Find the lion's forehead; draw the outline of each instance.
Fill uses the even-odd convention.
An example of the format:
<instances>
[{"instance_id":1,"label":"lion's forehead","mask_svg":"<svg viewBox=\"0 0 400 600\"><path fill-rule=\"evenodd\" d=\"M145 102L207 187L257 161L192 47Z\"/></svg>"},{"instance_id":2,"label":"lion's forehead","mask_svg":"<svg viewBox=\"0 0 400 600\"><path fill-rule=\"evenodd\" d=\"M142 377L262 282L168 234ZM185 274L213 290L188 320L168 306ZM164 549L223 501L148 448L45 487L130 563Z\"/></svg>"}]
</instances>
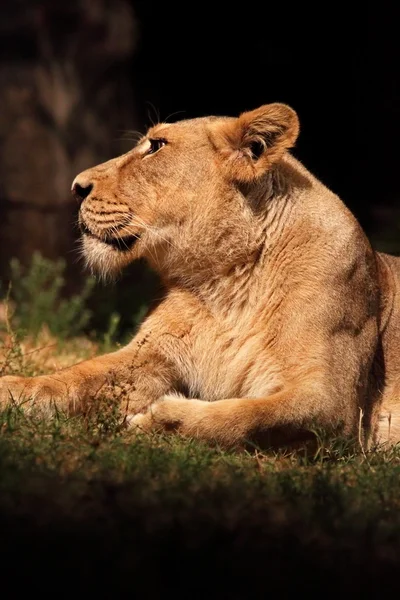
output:
<instances>
[{"instance_id":1,"label":"lion's forehead","mask_svg":"<svg viewBox=\"0 0 400 600\"><path fill-rule=\"evenodd\" d=\"M197 136L207 135L208 131L208 126L212 125L219 121L221 122L233 119L230 117L209 116L199 118L182 120L175 123L160 123L150 128L147 133L147 138L156 137L173 137L177 135L199 135Z\"/></svg>"}]
</instances>

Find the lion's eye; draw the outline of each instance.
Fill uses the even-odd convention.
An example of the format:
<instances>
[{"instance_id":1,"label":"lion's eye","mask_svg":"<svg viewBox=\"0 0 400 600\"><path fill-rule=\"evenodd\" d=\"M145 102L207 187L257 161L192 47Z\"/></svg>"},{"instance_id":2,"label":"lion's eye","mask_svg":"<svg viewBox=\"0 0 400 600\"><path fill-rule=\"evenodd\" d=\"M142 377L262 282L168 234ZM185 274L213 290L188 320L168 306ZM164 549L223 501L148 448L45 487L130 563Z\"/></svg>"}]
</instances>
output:
<instances>
[{"instance_id":1,"label":"lion's eye","mask_svg":"<svg viewBox=\"0 0 400 600\"><path fill-rule=\"evenodd\" d=\"M160 150L167 143L165 139L160 138L158 139L151 139L149 140L150 144L150 147L146 154L153 154Z\"/></svg>"}]
</instances>

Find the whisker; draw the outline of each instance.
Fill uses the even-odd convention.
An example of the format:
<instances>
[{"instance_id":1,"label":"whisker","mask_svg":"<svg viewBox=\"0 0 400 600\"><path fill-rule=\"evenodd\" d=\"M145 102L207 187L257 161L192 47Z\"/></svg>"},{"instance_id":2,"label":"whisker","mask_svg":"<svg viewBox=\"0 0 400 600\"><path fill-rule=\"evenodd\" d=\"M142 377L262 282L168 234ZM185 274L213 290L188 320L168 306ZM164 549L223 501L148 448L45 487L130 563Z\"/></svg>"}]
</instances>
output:
<instances>
[{"instance_id":1,"label":"whisker","mask_svg":"<svg viewBox=\"0 0 400 600\"><path fill-rule=\"evenodd\" d=\"M138 216L133 217L135 218L138 223L138 224L143 226L159 237L161 239L176 249L178 249L178 247L170 240L161 235L155 227L151 226Z\"/></svg>"},{"instance_id":2,"label":"whisker","mask_svg":"<svg viewBox=\"0 0 400 600\"><path fill-rule=\"evenodd\" d=\"M115 226L112 226L110 231L114 233L116 238L120 240L127 250L131 249L125 241L123 236L121 237L119 236L118 231ZM129 235L131 235L137 239L139 239L139 237L137 234L133 233Z\"/></svg>"},{"instance_id":3,"label":"whisker","mask_svg":"<svg viewBox=\"0 0 400 600\"><path fill-rule=\"evenodd\" d=\"M133 221L131 221L130 226L137 226L137 225L141 226L150 231L152 231L152 228L141 219L137 217L133 217ZM156 255L152 253L152 252L148 243L145 247L147 251L148 250L156 265L160 268L160 265ZM138 238L139 238L139 236L128 227L128 233ZM136 219L136 223L134 222ZM141 223L139 222L142 221ZM156 233L158 232L153 232Z\"/></svg>"},{"instance_id":4,"label":"whisker","mask_svg":"<svg viewBox=\"0 0 400 600\"><path fill-rule=\"evenodd\" d=\"M138 216L135 216L131 222L131 226L137 225L141 226L155 235L175 249L176 249L184 261L186 262L186 257L179 247L177 245L160 234L155 227L151 226ZM151 252L150 247L150 239L149 242L146 246L146 250L148 250L155 261L155 262L159 267L159 263ZM130 232L129 227L128 230Z\"/></svg>"},{"instance_id":5,"label":"whisker","mask_svg":"<svg viewBox=\"0 0 400 600\"><path fill-rule=\"evenodd\" d=\"M176 115L185 113L188 111L184 110L179 110L177 111L176 111L167 116L165 120L163 122L167 123L169 119Z\"/></svg>"},{"instance_id":6,"label":"whisker","mask_svg":"<svg viewBox=\"0 0 400 600\"><path fill-rule=\"evenodd\" d=\"M155 123L149 111L147 111L147 115L152 125L153 126L154 126L160 122L160 116L159 112L151 101L147 101L146 104L148 104L153 110L157 120Z\"/></svg>"},{"instance_id":7,"label":"whisker","mask_svg":"<svg viewBox=\"0 0 400 600\"><path fill-rule=\"evenodd\" d=\"M122 133L121 137L115 139L114 141L131 141L137 144L141 138L143 138L145 134L139 131L133 130L126 130L128 131L124 131L120 132Z\"/></svg>"},{"instance_id":8,"label":"whisker","mask_svg":"<svg viewBox=\"0 0 400 600\"><path fill-rule=\"evenodd\" d=\"M156 254L154 254L148 244L145 247L145 248L149 253L151 257L152 257L155 264L158 268L160 271L161 269L161 268Z\"/></svg>"}]
</instances>

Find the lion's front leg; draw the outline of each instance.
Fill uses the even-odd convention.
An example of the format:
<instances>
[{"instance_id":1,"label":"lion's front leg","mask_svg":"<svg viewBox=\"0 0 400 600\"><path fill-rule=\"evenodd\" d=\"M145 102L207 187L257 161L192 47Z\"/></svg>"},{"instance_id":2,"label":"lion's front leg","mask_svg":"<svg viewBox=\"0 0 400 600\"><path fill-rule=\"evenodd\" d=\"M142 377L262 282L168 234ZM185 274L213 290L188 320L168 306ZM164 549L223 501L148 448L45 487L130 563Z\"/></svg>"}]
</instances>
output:
<instances>
[{"instance_id":1,"label":"lion's front leg","mask_svg":"<svg viewBox=\"0 0 400 600\"><path fill-rule=\"evenodd\" d=\"M79 396L77 388L73 384L73 380L69 383L55 377L49 376L29 377L5 376L0 379L0 408L4 408L11 405L23 407L29 410L36 407L45 413L53 412L57 405L61 411L68 410L69 405L76 404L78 400Z\"/></svg>"},{"instance_id":2,"label":"lion's front leg","mask_svg":"<svg viewBox=\"0 0 400 600\"><path fill-rule=\"evenodd\" d=\"M179 310L179 302L166 300L164 304L160 305L145 322L130 344L116 352L91 359L62 370L54 374L30 378L16 377L0 377L0 408L12 403L23 405L25 409L35 407L47 413L56 409L71 415L83 412L105 398L113 400L120 404L123 412L131 416L144 411L159 398L175 389L179 381L177 359L189 344L186 332L190 331L190 325L174 318L183 312Z\"/></svg>"},{"instance_id":3,"label":"lion's front leg","mask_svg":"<svg viewBox=\"0 0 400 600\"><path fill-rule=\"evenodd\" d=\"M36 409L47 414L56 410L71 415L81 413L105 400L113 400L121 405L121 409L128 414L132 415L145 410L161 396L169 391L176 384L176 374L172 363L165 358L159 347L155 347L150 343L145 346L139 337L138 344L134 342L123 350L83 362L50 375L27 378L23 377L7 376L0 379L0 408L12 404L21 406L25 409Z\"/></svg>"},{"instance_id":4,"label":"lion's front leg","mask_svg":"<svg viewBox=\"0 0 400 600\"><path fill-rule=\"evenodd\" d=\"M229 399L210 402L194 399L189 399L172 395L167 395L151 407L146 413L138 414L129 421L130 426L136 428L138 432L148 433L153 432L174 432L186 437L195 438L212 443L216 443L229 447L240 445L250 438L256 425L262 416L257 410L261 401L246 399ZM263 399L264 411L268 401Z\"/></svg>"},{"instance_id":5,"label":"lion's front leg","mask_svg":"<svg viewBox=\"0 0 400 600\"><path fill-rule=\"evenodd\" d=\"M113 379L112 372L104 368L102 362L97 359L93 359L52 374L33 377L5 376L0 379L0 409L11 405L21 407L26 411L36 410L48 415L58 411L69 415L78 414L86 409L88 405L102 394L102 389L106 393L110 394Z\"/></svg>"},{"instance_id":6,"label":"lion's front leg","mask_svg":"<svg viewBox=\"0 0 400 600\"><path fill-rule=\"evenodd\" d=\"M284 441L296 441L303 438L314 425L334 427L337 423L335 415L321 411L315 412L315 406L322 401L304 390L289 389L264 398L235 398L209 402L198 400L192 400L177 396L169 395L161 399L145 413L134 416L128 423L139 431L148 432L156 431L175 432L187 437L195 438L229 447L241 445L260 440L271 445Z\"/></svg>"},{"instance_id":7,"label":"lion's front leg","mask_svg":"<svg viewBox=\"0 0 400 600\"><path fill-rule=\"evenodd\" d=\"M0 406L17 405L27 410L35 409L47 414L59 411L69 415L79 414L106 400L113 400L121 406L121 410L131 415L145 410L161 396L170 390L175 381L175 374L172 367L165 362L160 354L147 351L139 357L133 352L125 350L83 362L53 374L35 377L26 377L7 376L0 379Z\"/></svg>"}]
</instances>

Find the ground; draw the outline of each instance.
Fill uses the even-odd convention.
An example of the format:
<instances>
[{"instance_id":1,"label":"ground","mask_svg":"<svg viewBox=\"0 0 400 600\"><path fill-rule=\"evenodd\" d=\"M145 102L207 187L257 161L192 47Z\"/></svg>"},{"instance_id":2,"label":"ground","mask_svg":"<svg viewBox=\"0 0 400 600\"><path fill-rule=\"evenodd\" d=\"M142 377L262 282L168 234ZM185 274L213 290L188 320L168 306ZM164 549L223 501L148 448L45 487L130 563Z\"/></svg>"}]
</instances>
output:
<instances>
[{"instance_id":1,"label":"ground","mask_svg":"<svg viewBox=\"0 0 400 600\"><path fill-rule=\"evenodd\" d=\"M245 452L228 452L171 436L134 436L123 428L115 407L105 404L85 416L68 419L61 414L51 422L24 413L23 407L12 406L0 415L0 561L7 598L18 596L22 588L64 596L84 592L91 596L157 598L172 596L186 598L237 598L268 597L277 590L280 598L301 591L377 598L392 589L400 564L400 448L380 449L366 453L361 448L338 439L327 444L321 438L317 449L293 452L263 452L255 448ZM28 338L20 342L10 329L3 334L0 361L0 374L37 374L72 363L102 350L101 345L83 337L61 342L44 331L34 342Z\"/></svg>"}]
</instances>

